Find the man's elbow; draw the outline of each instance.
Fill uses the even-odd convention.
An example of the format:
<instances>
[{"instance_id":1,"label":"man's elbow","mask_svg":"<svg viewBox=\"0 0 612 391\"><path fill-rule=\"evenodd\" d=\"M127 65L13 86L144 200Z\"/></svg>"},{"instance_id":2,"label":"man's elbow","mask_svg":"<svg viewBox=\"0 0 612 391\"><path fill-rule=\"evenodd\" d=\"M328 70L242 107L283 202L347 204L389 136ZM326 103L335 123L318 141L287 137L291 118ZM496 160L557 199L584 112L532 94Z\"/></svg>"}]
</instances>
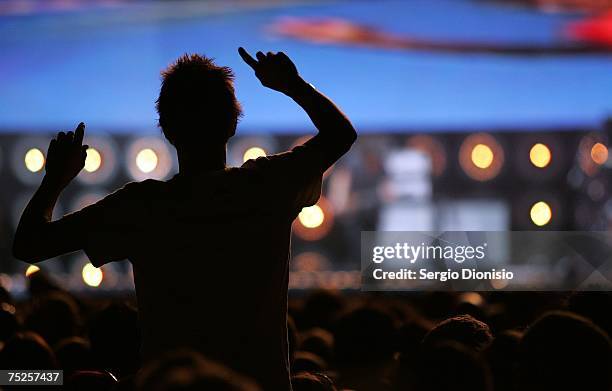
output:
<instances>
[{"instance_id":1,"label":"man's elbow","mask_svg":"<svg viewBox=\"0 0 612 391\"><path fill-rule=\"evenodd\" d=\"M357 138L357 133L352 125L348 125L350 126L347 126L343 133L342 142L342 143L344 147L344 153L348 152L356 140Z\"/></svg>"}]
</instances>

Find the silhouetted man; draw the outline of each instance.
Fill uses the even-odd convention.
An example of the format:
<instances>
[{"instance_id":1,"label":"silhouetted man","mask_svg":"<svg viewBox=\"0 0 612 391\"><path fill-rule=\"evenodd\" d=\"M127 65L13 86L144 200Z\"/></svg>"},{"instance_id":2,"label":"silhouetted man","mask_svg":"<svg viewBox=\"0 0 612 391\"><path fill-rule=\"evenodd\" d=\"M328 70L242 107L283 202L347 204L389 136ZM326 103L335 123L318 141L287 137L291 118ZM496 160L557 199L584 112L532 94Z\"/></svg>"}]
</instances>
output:
<instances>
[{"instance_id":1,"label":"silhouetted man","mask_svg":"<svg viewBox=\"0 0 612 391\"><path fill-rule=\"evenodd\" d=\"M147 180L129 184L97 203L52 222L52 210L61 192L84 166L87 146L83 145L84 123L79 124L75 132L59 133L49 146L45 177L23 214L14 240L14 256L24 261L35 262L82 249L96 267L115 260L129 259L133 266L142 333L142 352L145 360L167 350L184 346L198 349L208 356L256 378L266 390L290 390L288 367L286 316L289 250L291 223L303 207L314 205L320 194L322 173L349 150L356 137L352 124L333 103L300 77L294 63L283 53L257 53L256 60L240 47L239 53L263 84L290 97L307 112L319 132L304 144L284 153L247 161L240 168L226 167L226 143L235 132L241 109L234 95L232 71L228 68L216 66L209 58L195 55L181 57L165 71L157 105L160 125L166 138L177 148L180 172L168 181Z\"/></svg>"}]
</instances>

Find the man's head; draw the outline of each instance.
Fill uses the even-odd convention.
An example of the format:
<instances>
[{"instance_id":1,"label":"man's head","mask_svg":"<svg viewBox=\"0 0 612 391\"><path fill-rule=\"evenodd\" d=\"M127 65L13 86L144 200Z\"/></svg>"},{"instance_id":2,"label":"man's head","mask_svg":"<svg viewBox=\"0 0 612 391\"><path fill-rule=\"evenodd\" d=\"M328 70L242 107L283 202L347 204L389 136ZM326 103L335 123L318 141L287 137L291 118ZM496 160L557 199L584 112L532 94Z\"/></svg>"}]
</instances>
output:
<instances>
[{"instance_id":1,"label":"man's head","mask_svg":"<svg viewBox=\"0 0 612 391\"><path fill-rule=\"evenodd\" d=\"M225 144L230 137L234 135L237 122L241 114L241 107L234 94L233 75L231 68L218 66L209 58L195 54L189 55L185 54L162 72L162 83L156 107L159 115L159 124L166 138L177 147L202 143Z\"/></svg>"},{"instance_id":2,"label":"man's head","mask_svg":"<svg viewBox=\"0 0 612 391\"><path fill-rule=\"evenodd\" d=\"M464 314L447 319L441 322L432 329L424 338L422 342L423 346L434 346L439 343L446 341L451 341L459 343L475 351L480 351L490 343L493 338L489 326L485 323L476 319L469 315Z\"/></svg>"}]
</instances>

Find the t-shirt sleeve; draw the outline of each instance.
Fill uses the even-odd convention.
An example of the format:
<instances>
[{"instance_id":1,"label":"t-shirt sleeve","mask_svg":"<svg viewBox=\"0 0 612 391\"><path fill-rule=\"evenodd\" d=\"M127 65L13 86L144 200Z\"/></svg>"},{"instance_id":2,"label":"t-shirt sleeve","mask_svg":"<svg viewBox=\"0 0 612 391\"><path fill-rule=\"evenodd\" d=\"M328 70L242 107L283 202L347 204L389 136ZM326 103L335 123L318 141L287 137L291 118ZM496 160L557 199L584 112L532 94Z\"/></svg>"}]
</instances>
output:
<instances>
[{"instance_id":1,"label":"t-shirt sleeve","mask_svg":"<svg viewBox=\"0 0 612 391\"><path fill-rule=\"evenodd\" d=\"M298 211L302 208L313 205L317 202L321 194L323 169L321 165L322 156L318 148L306 143L285 152L247 161L242 167L258 170L275 193L281 195L289 202L291 207Z\"/></svg>"},{"instance_id":2,"label":"t-shirt sleeve","mask_svg":"<svg viewBox=\"0 0 612 391\"><path fill-rule=\"evenodd\" d=\"M133 246L134 238L138 230L139 213L141 208L138 203L137 184L129 184L107 196L103 199L78 211L65 216L61 220L66 223L79 228L83 234L82 248L94 266L99 267L107 263L127 259L130 255L130 250Z\"/></svg>"}]
</instances>

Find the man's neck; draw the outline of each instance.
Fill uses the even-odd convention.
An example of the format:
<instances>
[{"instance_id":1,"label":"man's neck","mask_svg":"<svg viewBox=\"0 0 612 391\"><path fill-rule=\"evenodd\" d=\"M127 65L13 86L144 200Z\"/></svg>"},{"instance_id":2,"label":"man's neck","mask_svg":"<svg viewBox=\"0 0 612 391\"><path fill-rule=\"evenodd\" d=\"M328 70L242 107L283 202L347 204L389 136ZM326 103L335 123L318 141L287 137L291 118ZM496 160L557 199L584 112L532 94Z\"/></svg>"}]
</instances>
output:
<instances>
[{"instance_id":1,"label":"man's neck","mask_svg":"<svg viewBox=\"0 0 612 391\"><path fill-rule=\"evenodd\" d=\"M218 147L211 147L199 149L184 149L178 150L179 172L183 175L192 175L209 171L223 170L226 166L226 146L223 145Z\"/></svg>"}]
</instances>

